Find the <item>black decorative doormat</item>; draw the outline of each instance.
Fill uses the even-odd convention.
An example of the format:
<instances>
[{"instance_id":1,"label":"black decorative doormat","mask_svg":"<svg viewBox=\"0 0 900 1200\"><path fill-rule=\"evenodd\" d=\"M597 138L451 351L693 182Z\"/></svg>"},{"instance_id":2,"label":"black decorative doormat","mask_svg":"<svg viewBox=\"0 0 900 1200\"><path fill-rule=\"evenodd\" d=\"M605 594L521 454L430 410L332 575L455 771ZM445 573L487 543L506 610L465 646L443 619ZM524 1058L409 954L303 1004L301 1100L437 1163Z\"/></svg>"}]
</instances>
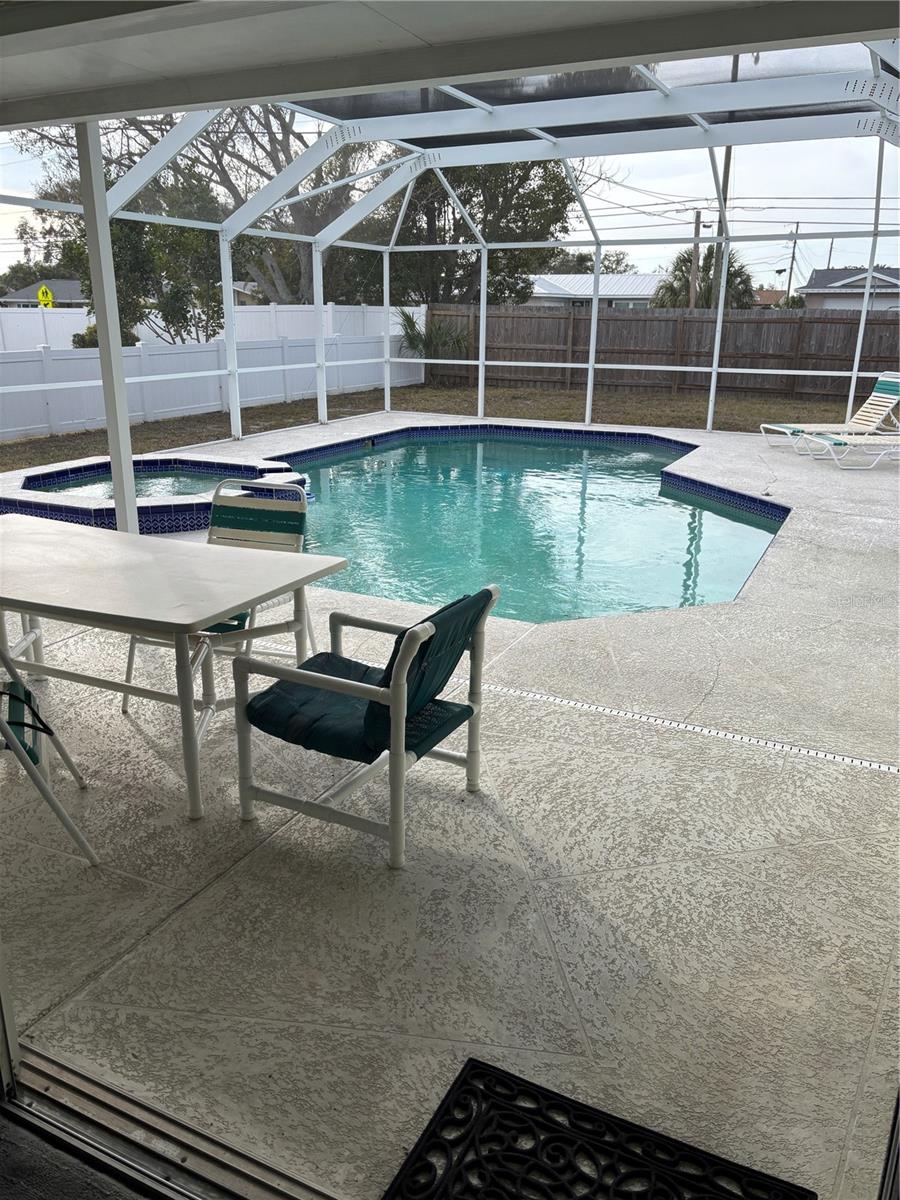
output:
<instances>
[{"instance_id":1,"label":"black decorative doormat","mask_svg":"<svg viewBox=\"0 0 900 1200\"><path fill-rule=\"evenodd\" d=\"M382 1200L720 1200L816 1200L816 1194L731 1162L567 1098L479 1060L469 1058L384 1196Z\"/></svg>"}]
</instances>

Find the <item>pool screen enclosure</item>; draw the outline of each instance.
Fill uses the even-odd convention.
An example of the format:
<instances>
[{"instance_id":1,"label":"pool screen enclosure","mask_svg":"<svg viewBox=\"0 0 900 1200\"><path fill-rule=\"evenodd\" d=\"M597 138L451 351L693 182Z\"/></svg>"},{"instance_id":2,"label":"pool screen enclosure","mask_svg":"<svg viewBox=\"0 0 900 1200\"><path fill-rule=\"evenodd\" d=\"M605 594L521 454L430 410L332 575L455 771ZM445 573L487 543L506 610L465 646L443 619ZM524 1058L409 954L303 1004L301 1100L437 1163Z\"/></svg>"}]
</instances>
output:
<instances>
[{"instance_id":1,"label":"pool screen enclosure","mask_svg":"<svg viewBox=\"0 0 900 1200\"><path fill-rule=\"evenodd\" d=\"M713 428L718 380L724 373L846 378L849 416L857 382L879 239L897 239L898 228L880 226L885 143L898 144L898 41L882 40L775 50L741 56L741 77L735 80L731 57L707 57L508 78L464 80L399 90L271 101L296 109L328 127L314 143L220 223L131 211L126 205L215 119L221 108L190 109L141 159L106 191L98 121L76 123L83 205L3 194L0 203L83 214L89 248L102 377L77 386L102 386L105 396L118 527L137 530L126 397L126 380L123 373L110 237L110 220L169 223L214 231L217 235L223 300L225 361L213 374L223 378L233 438L242 437L240 377L249 371L291 371L292 366L239 367L233 296L232 246L236 238L249 236L304 241L311 245L313 298L316 311L315 366L317 420L328 421L326 306L322 256L332 247L349 247L381 256L384 314L383 352L377 359L344 360L383 365L384 410L391 409L390 297L392 256L409 252L477 254L479 262L478 356L452 362L476 369L478 417L485 414L485 380L488 367L564 368L584 373L584 422L592 423L597 372L621 370L700 372L709 377L706 428ZM828 229L786 235L795 245L807 239L856 238L868 244L868 264L853 361L842 370L724 367L720 360L729 250L747 243L786 242L785 232L740 234L729 227L719 156L728 147L840 138L877 140L873 226L867 229ZM619 246L681 244L722 246L710 360L682 365L595 361L601 252ZM590 342L586 362L506 362L487 358L486 331L489 262L491 253L534 247L561 247L594 252ZM706 151L719 209L719 231L693 237L600 239L570 161L606 155L656 154L689 149ZM453 187L453 168L561 160L589 236L546 242L487 241ZM415 182L430 171L436 177L470 233L465 242L418 245L399 244L398 238ZM272 211L379 172L383 177L315 235L274 230L259 224ZM393 146L395 159L305 192L302 185L344 146L374 144ZM385 204L400 202L392 234L384 244L352 240L353 229ZM0 389L1 393L48 387L44 383ZM167 378L189 379L187 371Z\"/></svg>"}]
</instances>

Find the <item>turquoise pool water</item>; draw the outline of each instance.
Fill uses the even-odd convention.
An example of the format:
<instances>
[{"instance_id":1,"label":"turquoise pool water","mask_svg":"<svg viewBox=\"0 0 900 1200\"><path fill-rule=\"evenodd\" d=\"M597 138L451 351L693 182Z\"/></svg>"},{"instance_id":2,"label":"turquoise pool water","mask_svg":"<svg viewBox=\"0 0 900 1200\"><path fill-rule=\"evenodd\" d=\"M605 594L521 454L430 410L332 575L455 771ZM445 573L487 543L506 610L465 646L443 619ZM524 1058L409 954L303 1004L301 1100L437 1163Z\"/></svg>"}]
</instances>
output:
<instances>
[{"instance_id":1,"label":"turquoise pool water","mask_svg":"<svg viewBox=\"0 0 900 1200\"><path fill-rule=\"evenodd\" d=\"M220 476L210 473L176 470L153 472L135 472L136 496L160 499L211 492L222 478L230 477L227 472ZM112 476L105 474L78 480L70 480L34 487L37 491L74 493L85 498L105 500L113 500Z\"/></svg>"},{"instance_id":2,"label":"turquoise pool water","mask_svg":"<svg viewBox=\"0 0 900 1200\"><path fill-rule=\"evenodd\" d=\"M660 494L660 470L681 456L679 451L562 445L555 441L458 440L403 444L301 467L316 498L309 512L307 549L346 556L351 566L321 586L436 605L493 581L502 587L497 614L535 623L733 600L768 545L778 525L753 518L745 519Z\"/></svg>"}]
</instances>

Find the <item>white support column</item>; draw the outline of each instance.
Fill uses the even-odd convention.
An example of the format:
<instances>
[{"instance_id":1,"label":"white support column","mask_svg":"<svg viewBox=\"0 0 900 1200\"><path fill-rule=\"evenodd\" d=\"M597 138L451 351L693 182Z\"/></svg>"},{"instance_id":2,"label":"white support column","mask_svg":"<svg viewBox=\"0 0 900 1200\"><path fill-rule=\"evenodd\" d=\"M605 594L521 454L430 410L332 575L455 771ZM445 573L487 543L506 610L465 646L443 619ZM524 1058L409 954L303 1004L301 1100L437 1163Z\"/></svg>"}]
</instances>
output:
<instances>
[{"instance_id":1,"label":"white support column","mask_svg":"<svg viewBox=\"0 0 900 1200\"><path fill-rule=\"evenodd\" d=\"M730 254L730 244L727 240L722 243L722 264L720 278L716 324L715 329L706 428L708 432L713 428L722 332L729 266Z\"/></svg>"},{"instance_id":2,"label":"white support column","mask_svg":"<svg viewBox=\"0 0 900 1200\"><path fill-rule=\"evenodd\" d=\"M121 336L99 127L97 122L75 124L82 200L96 323L117 527L119 531L139 533L126 386L124 376Z\"/></svg>"},{"instance_id":3,"label":"white support column","mask_svg":"<svg viewBox=\"0 0 900 1200\"><path fill-rule=\"evenodd\" d=\"M328 418L327 399L326 340L326 326L327 312L324 301L324 291L322 249L315 243L312 247L313 296L315 310L315 338L317 418L320 423L327 423Z\"/></svg>"},{"instance_id":4,"label":"white support column","mask_svg":"<svg viewBox=\"0 0 900 1200\"><path fill-rule=\"evenodd\" d=\"M390 305L390 252L387 248L383 253L383 297L384 319L383 337L384 355L384 411L391 411L391 364Z\"/></svg>"},{"instance_id":5,"label":"white support column","mask_svg":"<svg viewBox=\"0 0 900 1200\"><path fill-rule=\"evenodd\" d=\"M487 337L487 293L488 271L488 250L483 246L480 252L480 293L479 316L479 348L477 386L477 417L485 417L485 379L486 371L485 364L487 349L486 343Z\"/></svg>"},{"instance_id":6,"label":"white support column","mask_svg":"<svg viewBox=\"0 0 900 1200\"><path fill-rule=\"evenodd\" d=\"M885 141L879 137L878 143L873 231L864 292L860 316L845 418L849 422L852 416L856 388L860 365L872 285L873 273L876 256L879 230Z\"/></svg>"},{"instance_id":7,"label":"white support column","mask_svg":"<svg viewBox=\"0 0 900 1200\"><path fill-rule=\"evenodd\" d=\"M223 338L225 346L226 375L225 382L232 438L240 440L242 436L239 377L237 371L237 350L232 261L230 243L223 231L218 233L223 311Z\"/></svg>"},{"instance_id":8,"label":"white support column","mask_svg":"<svg viewBox=\"0 0 900 1200\"><path fill-rule=\"evenodd\" d=\"M592 423L598 317L599 313L599 291L601 271L601 247L598 241L595 247L591 309L591 326L589 340L585 412L585 425Z\"/></svg>"}]
</instances>

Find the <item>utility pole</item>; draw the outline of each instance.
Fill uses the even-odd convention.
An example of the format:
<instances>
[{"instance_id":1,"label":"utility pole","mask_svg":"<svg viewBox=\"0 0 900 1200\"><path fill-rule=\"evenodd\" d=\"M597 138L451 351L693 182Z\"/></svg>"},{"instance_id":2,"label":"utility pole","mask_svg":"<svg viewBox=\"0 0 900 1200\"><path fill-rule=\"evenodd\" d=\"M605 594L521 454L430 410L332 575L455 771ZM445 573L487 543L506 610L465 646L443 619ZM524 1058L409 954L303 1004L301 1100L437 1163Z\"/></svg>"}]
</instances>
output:
<instances>
[{"instance_id":1,"label":"utility pole","mask_svg":"<svg viewBox=\"0 0 900 1200\"><path fill-rule=\"evenodd\" d=\"M785 304L788 305L790 301L793 274L795 262L797 240L796 242L796 235L792 243L792 250L789 270L788 274L787 289L785 300ZM795 225L795 235L799 232L799 221Z\"/></svg>"},{"instance_id":2,"label":"utility pole","mask_svg":"<svg viewBox=\"0 0 900 1200\"><path fill-rule=\"evenodd\" d=\"M698 287L699 263L699 240L701 224L701 210L694 210L694 235L689 284L689 297L688 308L693 310L696 306Z\"/></svg>"},{"instance_id":3,"label":"utility pole","mask_svg":"<svg viewBox=\"0 0 900 1200\"><path fill-rule=\"evenodd\" d=\"M830 269L832 260L833 249L834 245L834 237L830 240L828 256L827 265L826 269Z\"/></svg>"}]
</instances>

